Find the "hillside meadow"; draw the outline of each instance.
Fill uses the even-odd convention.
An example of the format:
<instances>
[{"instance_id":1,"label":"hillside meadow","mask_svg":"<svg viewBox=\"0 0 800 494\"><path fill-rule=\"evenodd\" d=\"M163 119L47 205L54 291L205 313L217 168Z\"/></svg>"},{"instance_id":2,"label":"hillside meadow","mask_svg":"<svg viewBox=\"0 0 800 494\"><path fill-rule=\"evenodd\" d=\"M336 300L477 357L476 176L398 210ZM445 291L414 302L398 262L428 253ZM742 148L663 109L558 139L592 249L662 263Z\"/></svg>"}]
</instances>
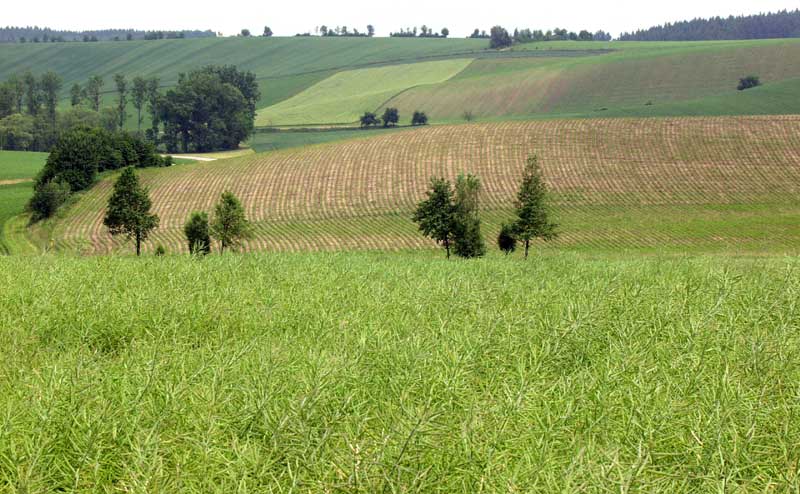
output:
<instances>
[{"instance_id":1,"label":"hillside meadow","mask_svg":"<svg viewBox=\"0 0 800 494\"><path fill-rule=\"evenodd\" d=\"M136 258L0 257L0 355L0 487L11 492L534 492L792 492L800 486L798 402L800 334L800 265L792 258L629 258L540 255L528 262L496 256L473 262L448 261L424 254L280 254L192 258L184 256Z\"/></svg>"},{"instance_id":2,"label":"hillside meadow","mask_svg":"<svg viewBox=\"0 0 800 494\"><path fill-rule=\"evenodd\" d=\"M0 151L0 254L5 254L14 251L7 243L6 224L13 218L23 213L25 207L33 192L33 179L44 165L47 157L47 153L37 153L6 151Z\"/></svg>"},{"instance_id":3,"label":"hillside meadow","mask_svg":"<svg viewBox=\"0 0 800 494\"><path fill-rule=\"evenodd\" d=\"M800 118L793 116L767 117L742 117L534 121L435 127L392 132L364 133L365 137L214 162L139 171L162 222L145 248L163 244L171 252L186 251L182 228L191 211L210 210L223 191L230 190L243 200L248 218L254 223L254 236L244 244L245 250L392 250L435 247L433 243L422 237L411 220L412 209L423 197L431 175L452 178L465 171L482 178L481 206L485 232L492 246L500 223L511 218L511 209L526 157L537 153L552 194L553 213L562 230L559 239L537 248L594 252L677 252L796 253L800 240L800 156ZM130 246L111 239L101 222L114 178L108 175L45 228L58 250L91 254L129 251Z\"/></svg>"}]
</instances>

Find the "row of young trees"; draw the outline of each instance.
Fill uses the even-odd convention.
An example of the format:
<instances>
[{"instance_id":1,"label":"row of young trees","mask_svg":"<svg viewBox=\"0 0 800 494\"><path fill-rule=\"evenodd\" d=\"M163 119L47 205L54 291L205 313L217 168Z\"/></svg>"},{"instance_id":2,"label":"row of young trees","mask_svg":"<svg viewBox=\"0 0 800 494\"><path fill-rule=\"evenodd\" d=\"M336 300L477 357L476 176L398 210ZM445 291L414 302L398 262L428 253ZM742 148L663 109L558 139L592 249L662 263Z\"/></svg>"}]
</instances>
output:
<instances>
[{"instance_id":1,"label":"row of young trees","mask_svg":"<svg viewBox=\"0 0 800 494\"><path fill-rule=\"evenodd\" d=\"M179 76L178 85L162 94L159 89L159 80L154 78L135 77L129 81L123 74L116 74L113 78L115 101L112 107L102 107L105 81L100 75L91 76L84 84L75 83L70 89L71 109L61 112L57 110L62 84L61 78L55 72L48 72L38 77L29 72L21 75L13 75L0 85L0 149L48 151L62 134L79 127L96 127L110 131L121 130L126 126L130 104L135 109L137 134L142 135L155 145L162 145L167 152L203 152L224 149L234 149L253 132L256 106L261 94L254 73L239 70L234 66L207 66ZM143 133L143 124L146 112L150 114L150 126Z\"/></svg>"},{"instance_id":2,"label":"row of young trees","mask_svg":"<svg viewBox=\"0 0 800 494\"><path fill-rule=\"evenodd\" d=\"M366 112L360 119L360 124L362 128L376 127L382 124L384 128L395 127L399 122L400 116L398 108L386 108L382 117L379 119L374 112ZM429 119L425 112L415 111L412 116L412 126L420 126L428 124Z\"/></svg>"},{"instance_id":3,"label":"row of young trees","mask_svg":"<svg viewBox=\"0 0 800 494\"><path fill-rule=\"evenodd\" d=\"M152 203L147 189L141 185L133 167L127 167L115 182L112 194L109 199L103 222L112 236L123 236L134 241L137 256L141 255L141 245L159 225L160 221L158 215L152 212ZM195 255L208 255L211 251L212 237L219 242L221 254L227 249L236 248L242 241L251 235L251 226L246 218L244 209L240 201L233 193L225 191L215 206L211 220L206 212L193 212L184 227L184 231L190 252Z\"/></svg>"},{"instance_id":4,"label":"row of young trees","mask_svg":"<svg viewBox=\"0 0 800 494\"><path fill-rule=\"evenodd\" d=\"M35 26L6 26L0 28L0 43L29 42L33 43L95 41L110 41L175 38L193 38L216 37L216 32L208 30L154 31L146 31L131 29L114 29L83 31L57 30Z\"/></svg>"},{"instance_id":5,"label":"row of young trees","mask_svg":"<svg viewBox=\"0 0 800 494\"><path fill-rule=\"evenodd\" d=\"M450 34L450 30L447 28L442 28L440 32L437 32L430 28L426 25L422 25L419 29L416 27L403 29L401 28L399 32L390 33L390 37L411 38L417 37L422 38L447 38Z\"/></svg>"},{"instance_id":6,"label":"row of young trees","mask_svg":"<svg viewBox=\"0 0 800 494\"><path fill-rule=\"evenodd\" d=\"M520 44L536 42L563 41L611 41L613 37L609 34L602 30L593 33L587 30L583 30L577 33L558 28L548 31L525 29L515 29L514 34L510 34L508 30L501 26L494 26L489 33L476 29L468 38L486 39L490 39L490 47L493 49L499 49L509 47L515 44Z\"/></svg>"},{"instance_id":7,"label":"row of young trees","mask_svg":"<svg viewBox=\"0 0 800 494\"><path fill-rule=\"evenodd\" d=\"M448 259L452 252L459 257L468 258L482 257L487 250L481 232L479 210L480 181L476 176L462 174L457 179L454 187L447 179L432 177L427 198L419 203L412 217L422 233L444 247ZM524 257L528 258L531 241L538 238L548 241L556 237L557 225L550 220L547 201L547 189L536 156L528 159L515 203L515 220L502 226L497 241L499 248L507 254L514 252L519 241L524 242Z\"/></svg>"}]
</instances>

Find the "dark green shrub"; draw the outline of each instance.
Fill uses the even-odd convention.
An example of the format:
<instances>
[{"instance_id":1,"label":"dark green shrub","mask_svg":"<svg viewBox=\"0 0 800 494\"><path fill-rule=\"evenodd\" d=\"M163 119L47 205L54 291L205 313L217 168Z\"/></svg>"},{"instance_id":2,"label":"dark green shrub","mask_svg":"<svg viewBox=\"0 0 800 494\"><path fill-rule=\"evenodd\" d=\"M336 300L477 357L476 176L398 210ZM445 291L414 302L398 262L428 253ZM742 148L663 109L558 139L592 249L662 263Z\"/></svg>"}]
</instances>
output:
<instances>
[{"instance_id":1,"label":"dark green shrub","mask_svg":"<svg viewBox=\"0 0 800 494\"><path fill-rule=\"evenodd\" d=\"M740 92L741 91L749 89L762 85L761 84L759 77L751 75L741 79L737 88Z\"/></svg>"},{"instance_id":2,"label":"dark green shrub","mask_svg":"<svg viewBox=\"0 0 800 494\"><path fill-rule=\"evenodd\" d=\"M412 117L412 126L427 125L428 121L427 115L423 112L415 111Z\"/></svg>"},{"instance_id":3,"label":"dark green shrub","mask_svg":"<svg viewBox=\"0 0 800 494\"><path fill-rule=\"evenodd\" d=\"M63 180L54 180L35 187L34 194L29 203L29 208L32 214L32 221L35 222L52 216L65 201L69 198L71 191L69 184Z\"/></svg>"},{"instance_id":4,"label":"dark green shrub","mask_svg":"<svg viewBox=\"0 0 800 494\"><path fill-rule=\"evenodd\" d=\"M497 241L499 249L508 255L514 252L517 246L517 241L514 234L514 229L512 225L504 223L501 228Z\"/></svg>"},{"instance_id":5,"label":"dark green shrub","mask_svg":"<svg viewBox=\"0 0 800 494\"><path fill-rule=\"evenodd\" d=\"M208 213L202 212L193 212L184 227L184 231L188 244L190 254L205 255L210 254L211 244Z\"/></svg>"}]
</instances>

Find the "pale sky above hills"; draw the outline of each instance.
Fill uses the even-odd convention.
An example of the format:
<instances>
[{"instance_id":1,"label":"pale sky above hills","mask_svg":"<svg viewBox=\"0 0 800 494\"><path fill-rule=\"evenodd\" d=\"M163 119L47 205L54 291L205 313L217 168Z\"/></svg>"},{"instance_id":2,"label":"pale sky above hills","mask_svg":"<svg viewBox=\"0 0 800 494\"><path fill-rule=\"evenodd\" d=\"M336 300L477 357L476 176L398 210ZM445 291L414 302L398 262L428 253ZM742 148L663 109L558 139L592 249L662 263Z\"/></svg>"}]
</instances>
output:
<instances>
[{"instance_id":1,"label":"pale sky above hills","mask_svg":"<svg viewBox=\"0 0 800 494\"><path fill-rule=\"evenodd\" d=\"M617 34L666 22L700 17L736 15L800 8L800 0L672 0L667 2L646 0L620 0L608 2L593 0L579 0L556 2L521 0L494 2L483 0L410 0L268 1L244 0L208 1L137 0L133 2L110 2L106 0L41 0L37 2L4 2L0 19L2 25L34 25L73 30L116 28L157 29L208 29L233 35L245 27L258 34L268 24L277 35L293 35L299 32L313 32L317 26L324 24L328 26L344 25L364 30L367 24L374 24L380 37L401 28L425 24L437 30L448 26L453 36L465 36L475 28L488 29L497 24L510 28L550 29L560 27L577 31L584 28L593 31L601 29Z\"/></svg>"}]
</instances>

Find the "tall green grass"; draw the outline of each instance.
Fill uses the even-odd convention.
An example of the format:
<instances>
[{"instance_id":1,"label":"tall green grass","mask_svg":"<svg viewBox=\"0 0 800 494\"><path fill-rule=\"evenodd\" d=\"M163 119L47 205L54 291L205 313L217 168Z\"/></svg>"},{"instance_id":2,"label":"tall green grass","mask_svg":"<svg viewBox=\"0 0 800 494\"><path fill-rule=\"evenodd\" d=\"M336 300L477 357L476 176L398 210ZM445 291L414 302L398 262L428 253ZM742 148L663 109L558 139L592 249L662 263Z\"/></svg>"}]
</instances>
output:
<instances>
[{"instance_id":1,"label":"tall green grass","mask_svg":"<svg viewBox=\"0 0 800 494\"><path fill-rule=\"evenodd\" d=\"M793 492L800 488L800 407L797 384L800 380L800 263L788 258L608 259L567 255L460 262L425 254L325 254L142 258L0 258L0 472L0 491L19 492Z\"/></svg>"}]
</instances>

